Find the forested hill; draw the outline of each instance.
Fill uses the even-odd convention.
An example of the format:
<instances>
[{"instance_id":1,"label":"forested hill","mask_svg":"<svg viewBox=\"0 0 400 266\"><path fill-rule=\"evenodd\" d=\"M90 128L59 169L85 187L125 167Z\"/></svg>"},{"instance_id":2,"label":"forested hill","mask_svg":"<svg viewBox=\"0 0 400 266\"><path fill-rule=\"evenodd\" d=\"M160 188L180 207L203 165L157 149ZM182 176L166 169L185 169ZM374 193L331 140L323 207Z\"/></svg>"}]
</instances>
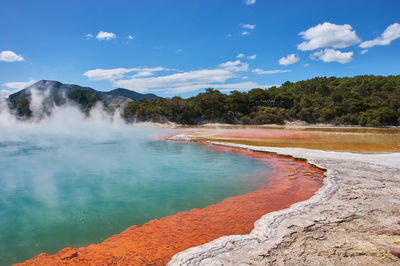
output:
<instances>
[{"instance_id":1,"label":"forested hill","mask_svg":"<svg viewBox=\"0 0 400 266\"><path fill-rule=\"evenodd\" d=\"M26 88L10 95L8 99L10 107L20 119L25 119L30 118L32 115L31 105L32 95L34 93L41 97L42 105L42 111L50 114L52 107L62 105L68 102L75 102L84 112L88 112L97 102L102 102L105 107L125 105L124 104L129 101L136 101L142 99L150 100L159 97L153 94L142 94L131 90L120 88L109 91L108 92L98 91L89 87L84 87L72 84L64 84L58 81L46 80L41 80Z\"/></svg>"},{"instance_id":2,"label":"forested hill","mask_svg":"<svg viewBox=\"0 0 400 266\"><path fill-rule=\"evenodd\" d=\"M128 121L145 121L164 122L169 121L184 124L199 124L209 122L240 124L283 124L285 120L300 120L311 123L331 123L345 125L380 126L398 126L400 122L400 76L383 76L365 75L348 78L320 77L294 83L287 82L278 87L272 87L268 89L253 89L246 93L235 91L227 95L213 89L208 89L194 97L183 99L179 97L167 98L160 98L130 102L125 106L123 114Z\"/></svg>"}]
</instances>

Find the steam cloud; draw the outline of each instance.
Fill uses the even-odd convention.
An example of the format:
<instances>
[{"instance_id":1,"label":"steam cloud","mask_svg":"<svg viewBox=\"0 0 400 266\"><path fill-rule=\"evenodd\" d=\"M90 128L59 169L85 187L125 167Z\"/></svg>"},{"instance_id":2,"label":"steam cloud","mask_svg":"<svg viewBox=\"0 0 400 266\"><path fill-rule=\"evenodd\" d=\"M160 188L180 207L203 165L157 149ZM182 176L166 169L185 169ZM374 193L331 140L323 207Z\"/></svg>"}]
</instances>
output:
<instances>
[{"instance_id":1,"label":"steam cloud","mask_svg":"<svg viewBox=\"0 0 400 266\"><path fill-rule=\"evenodd\" d=\"M49 95L49 90L42 91L31 89L30 107L33 117L25 121L17 119L14 111L10 109L6 98L0 98L0 142L11 141L24 141L28 136L37 135L56 135L60 137L89 138L92 140L104 140L110 137L116 133L125 135L132 134L134 126L127 124L121 116L119 109L117 109L112 113L105 111L102 103L97 103L90 111L88 115L82 112L77 105L69 101L64 97L66 104L59 106L50 103L51 110L48 110L49 104L46 100ZM141 130L137 130L138 127L143 129L143 125L136 125L135 135ZM149 128L146 134L148 134Z\"/></svg>"},{"instance_id":2,"label":"steam cloud","mask_svg":"<svg viewBox=\"0 0 400 266\"><path fill-rule=\"evenodd\" d=\"M81 236L80 230L89 224L102 223L96 230L103 234L102 227L109 226L106 230L116 233L129 225L113 220L105 217L103 222L98 217L98 209L109 208L119 214L119 208L109 207L118 205L120 193L128 193L123 188L128 185L135 188L130 182L137 180L139 171L147 171L152 169L154 160L146 161L146 148L150 139L167 133L162 130L157 130L142 124L126 124L117 109L114 113L106 112L101 104L94 106L87 115L72 101L60 106L49 104L46 98L50 94L46 91L32 90L30 102L32 118L25 120L20 120L9 107L6 98L0 99L0 234L3 238L0 242L0 264L8 265L15 262L20 262L42 252L53 253L65 246L77 243L52 242L52 228L62 223L63 229L74 233L74 240Z\"/></svg>"}]
</instances>

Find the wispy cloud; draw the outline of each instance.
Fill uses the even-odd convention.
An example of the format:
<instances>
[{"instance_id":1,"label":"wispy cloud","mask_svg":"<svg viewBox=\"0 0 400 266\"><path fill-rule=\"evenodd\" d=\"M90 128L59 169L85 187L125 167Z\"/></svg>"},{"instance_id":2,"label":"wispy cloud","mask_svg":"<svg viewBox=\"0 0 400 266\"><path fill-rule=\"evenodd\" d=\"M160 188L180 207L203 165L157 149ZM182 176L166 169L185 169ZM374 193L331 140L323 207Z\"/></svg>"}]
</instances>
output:
<instances>
[{"instance_id":1,"label":"wispy cloud","mask_svg":"<svg viewBox=\"0 0 400 266\"><path fill-rule=\"evenodd\" d=\"M198 89L206 84L222 83L231 78L234 77L234 73L230 70L226 69L205 69L201 70L198 70L180 73L176 73L169 75L155 77L141 78L121 79L114 82L115 86L143 92L151 90L156 91L193 91Z\"/></svg>"},{"instance_id":2,"label":"wispy cloud","mask_svg":"<svg viewBox=\"0 0 400 266\"><path fill-rule=\"evenodd\" d=\"M134 71L134 69L132 68L117 68L113 69L98 69L90 70L84 73L85 76L92 80L107 80L111 81L124 77L124 74L129 73Z\"/></svg>"},{"instance_id":3,"label":"wispy cloud","mask_svg":"<svg viewBox=\"0 0 400 266\"><path fill-rule=\"evenodd\" d=\"M257 69L253 69L252 72L253 72L260 75L267 74L271 74L284 73L292 71L290 70L267 70Z\"/></svg>"},{"instance_id":4,"label":"wispy cloud","mask_svg":"<svg viewBox=\"0 0 400 266\"><path fill-rule=\"evenodd\" d=\"M244 55L246 54L241 53L236 56L236 57L241 59L245 59L252 60L256 59L256 54L249 56Z\"/></svg>"},{"instance_id":5,"label":"wispy cloud","mask_svg":"<svg viewBox=\"0 0 400 266\"><path fill-rule=\"evenodd\" d=\"M288 65L293 64L299 61L300 59L297 55L293 54L290 54L285 57L280 58L279 60L279 64L282 65Z\"/></svg>"},{"instance_id":6,"label":"wispy cloud","mask_svg":"<svg viewBox=\"0 0 400 266\"><path fill-rule=\"evenodd\" d=\"M5 86L9 88L14 89L21 90L37 82L36 80L29 80L31 81L23 82L9 82L2 84Z\"/></svg>"},{"instance_id":7,"label":"wispy cloud","mask_svg":"<svg viewBox=\"0 0 400 266\"><path fill-rule=\"evenodd\" d=\"M102 40L108 40L106 41L111 40L117 38L116 34L115 34L111 32L107 32L101 31L97 34L96 39L97 39L101 41Z\"/></svg>"},{"instance_id":8,"label":"wispy cloud","mask_svg":"<svg viewBox=\"0 0 400 266\"><path fill-rule=\"evenodd\" d=\"M244 3L247 5L252 5L256 3L256 0L244 0Z\"/></svg>"},{"instance_id":9,"label":"wispy cloud","mask_svg":"<svg viewBox=\"0 0 400 266\"><path fill-rule=\"evenodd\" d=\"M268 87L265 85L261 85L257 83L249 81L245 82L228 82L232 79L240 79L242 74L249 70L249 64L238 60L234 61L229 61L219 64L216 68L204 69L168 74L163 73L155 76L155 72L169 70L163 67L151 68L136 68L97 69L88 71L83 74L92 80L109 80L116 87L121 87L141 92L163 92L169 94L191 92L210 87L227 91L232 90L247 90L256 87Z\"/></svg>"},{"instance_id":10,"label":"wispy cloud","mask_svg":"<svg viewBox=\"0 0 400 266\"><path fill-rule=\"evenodd\" d=\"M241 33L242 36L245 36L250 34L250 31L254 30L256 26L257 25L249 24L240 24L240 26L243 30L244 29Z\"/></svg>"},{"instance_id":11,"label":"wispy cloud","mask_svg":"<svg viewBox=\"0 0 400 266\"><path fill-rule=\"evenodd\" d=\"M167 71L172 71L175 69L170 69L159 66L160 67L146 68L135 68L134 71L136 72L138 72L130 77L136 78L139 77L146 77L153 76L156 72Z\"/></svg>"},{"instance_id":12,"label":"wispy cloud","mask_svg":"<svg viewBox=\"0 0 400 266\"><path fill-rule=\"evenodd\" d=\"M247 71L249 66L249 64L248 63L244 63L239 60L235 60L237 61L228 61L219 65L219 67L226 69L227 69L234 72L243 71Z\"/></svg>"},{"instance_id":13,"label":"wispy cloud","mask_svg":"<svg viewBox=\"0 0 400 266\"><path fill-rule=\"evenodd\" d=\"M382 34L378 37L372 40L362 42L359 46L362 48L368 48L373 47L377 45L389 45L392 41L400 38L400 24L396 23L389 25Z\"/></svg>"},{"instance_id":14,"label":"wispy cloud","mask_svg":"<svg viewBox=\"0 0 400 266\"><path fill-rule=\"evenodd\" d=\"M10 95L23 89L37 82L36 80L29 80L31 81L23 82L8 82L1 84L4 86L10 89L1 89L0 92L0 99L5 98L6 98Z\"/></svg>"},{"instance_id":15,"label":"wispy cloud","mask_svg":"<svg viewBox=\"0 0 400 266\"><path fill-rule=\"evenodd\" d=\"M128 40L132 40L137 36L133 35L128 35L127 38Z\"/></svg>"},{"instance_id":16,"label":"wispy cloud","mask_svg":"<svg viewBox=\"0 0 400 266\"><path fill-rule=\"evenodd\" d=\"M257 69L253 69L252 72L253 72L260 75L265 74L271 74L284 73L292 71L290 70L267 70Z\"/></svg>"},{"instance_id":17,"label":"wispy cloud","mask_svg":"<svg viewBox=\"0 0 400 266\"><path fill-rule=\"evenodd\" d=\"M125 77L125 73L126 74L134 72L136 73L131 76L134 77L143 77L150 76L154 75L154 72L164 71L168 71L171 70L166 68L160 67L149 68L142 67L138 67L134 68L125 68L103 69L98 69L90 70L82 74L92 80L104 80L113 81Z\"/></svg>"},{"instance_id":18,"label":"wispy cloud","mask_svg":"<svg viewBox=\"0 0 400 266\"><path fill-rule=\"evenodd\" d=\"M89 33L90 34L87 34L83 37L86 37L84 38L88 40L93 38L94 36L93 35Z\"/></svg>"},{"instance_id":19,"label":"wispy cloud","mask_svg":"<svg viewBox=\"0 0 400 266\"><path fill-rule=\"evenodd\" d=\"M241 27L245 29L254 30L256 26L257 25L247 24L242 24Z\"/></svg>"},{"instance_id":20,"label":"wispy cloud","mask_svg":"<svg viewBox=\"0 0 400 266\"><path fill-rule=\"evenodd\" d=\"M21 56L23 55L19 55L12 51L6 50L7 51L2 51L0 54L0 61L10 62L25 61L25 59Z\"/></svg>"}]
</instances>

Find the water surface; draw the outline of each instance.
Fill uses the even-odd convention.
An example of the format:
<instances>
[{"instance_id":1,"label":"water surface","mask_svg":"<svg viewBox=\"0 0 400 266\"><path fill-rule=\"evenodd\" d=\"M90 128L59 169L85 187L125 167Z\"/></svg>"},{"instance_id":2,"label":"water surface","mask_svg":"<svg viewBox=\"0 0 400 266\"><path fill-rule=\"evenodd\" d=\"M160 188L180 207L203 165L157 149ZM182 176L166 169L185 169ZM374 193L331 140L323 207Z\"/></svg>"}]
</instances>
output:
<instances>
[{"instance_id":1,"label":"water surface","mask_svg":"<svg viewBox=\"0 0 400 266\"><path fill-rule=\"evenodd\" d=\"M132 225L141 225L149 220L163 217L194 208L200 208L220 201L225 198L255 190L264 184L269 170L266 164L234 153L213 151L206 147L187 143L176 143L152 140L154 129L112 130L106 133L98 129L99 133L81 134L61 134L37 132L0 141L0 265L5 265L26 260L42 252L53 253L66 246L78 247L100 242Z\"/></svg>"}]
</instances>

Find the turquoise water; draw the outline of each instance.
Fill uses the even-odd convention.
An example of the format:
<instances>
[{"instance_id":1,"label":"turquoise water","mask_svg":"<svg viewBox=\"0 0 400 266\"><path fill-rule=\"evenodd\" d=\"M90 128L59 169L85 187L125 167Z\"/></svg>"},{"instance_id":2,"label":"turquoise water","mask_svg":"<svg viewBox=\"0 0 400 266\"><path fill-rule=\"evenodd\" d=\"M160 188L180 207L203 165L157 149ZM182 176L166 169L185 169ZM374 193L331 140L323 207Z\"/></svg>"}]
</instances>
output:
<instances>
[{"instance_id":1,"label":"turquoise water","mask_svg":"<svg viewBox=\"0 0 400 266\"><path fill-rule=\"evenodd\" d=\"M266 164L233 153L223 152L216 152L207 147L186 143L177 143L151 140L157 130L151 129L110 130L105 133L103 129L97 128L85 135L80 132L65 134L48 133L44 130L28 134L23 133L12 138L0 139L0 265L5 265L26 260L42 252L53 253L66 246L77 247L99 242L114 234L118 233L132 225L141 225L150 220L219 202L224 198L245 193L256 189L264 184L269 170Z\"/></svg>"}]
</instances>

